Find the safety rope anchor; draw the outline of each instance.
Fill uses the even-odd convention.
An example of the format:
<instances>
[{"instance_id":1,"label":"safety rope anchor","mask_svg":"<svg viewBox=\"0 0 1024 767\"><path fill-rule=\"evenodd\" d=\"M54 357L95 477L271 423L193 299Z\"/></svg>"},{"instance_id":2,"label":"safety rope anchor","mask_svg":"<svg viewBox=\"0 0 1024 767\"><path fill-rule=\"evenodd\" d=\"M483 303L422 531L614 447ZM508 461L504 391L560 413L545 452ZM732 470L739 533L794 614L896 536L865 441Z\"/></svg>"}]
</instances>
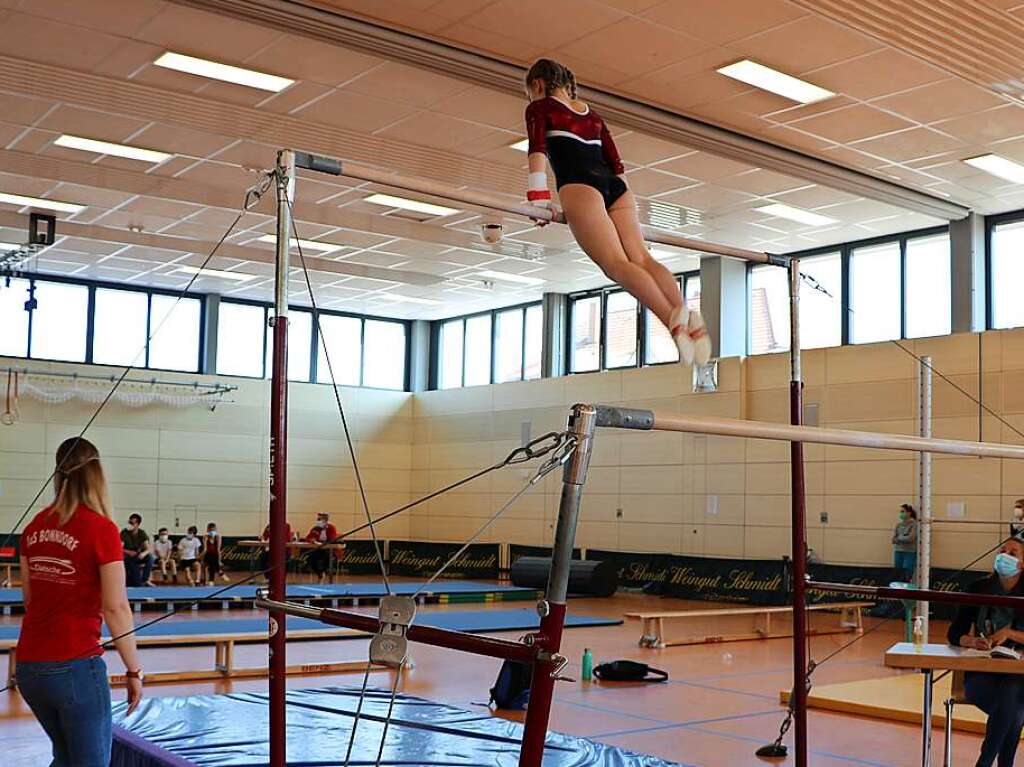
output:
<instances>
[{"instance_id":1,"label":"safety rope anchor","mask_svg":"<svg viewBox=\"0 0 1024 767\"><path fill-rule=\"evenodd\" d=\"M415 617L416 611L416 603L412 597L391 595L381 598L379 610L379 632L372 638L369 649L369 660L371 664L400 669L406 664L408 653L408 645L407 632Z\"/></svg>"}]
</instances>

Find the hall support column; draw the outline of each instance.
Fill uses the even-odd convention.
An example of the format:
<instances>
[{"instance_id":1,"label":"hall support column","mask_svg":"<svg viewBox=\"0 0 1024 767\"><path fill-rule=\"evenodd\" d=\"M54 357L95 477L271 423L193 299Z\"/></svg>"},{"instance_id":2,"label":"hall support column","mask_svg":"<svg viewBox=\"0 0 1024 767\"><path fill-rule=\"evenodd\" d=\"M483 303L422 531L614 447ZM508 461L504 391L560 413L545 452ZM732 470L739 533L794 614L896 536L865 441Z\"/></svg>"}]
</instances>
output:
<instances>
[{"instance_id":1,"label":"hall support column","mask_svg":"<svg viewBox=\"0 0 1024 767\"><path fill-rule=\"evenodd\" d=\"M542 377L555 377L565 374L565 352L566 324L568 320L568 297L564 294L548 292L543 295L542 305L543 327L542 354Z\"/></svg>"},{"instance_id":2,"label":"hall support column","mask_svg":"<svg viewBox=\"0 0 1024 767\"><path fill-rule=\"evenodd\" d=\"M432 344L431 331L431 322L424 320L413 320L409 326L409 353L408 358L410 391L415 392L425 391L430 388L430 365Z\"/></svg>"},{"instance_id":3,"label":"hall support column","mask_svg":"<svg viewBox=\"0 0 1024 767\"><path fill-rule=\"evenodd\" d=\"M717 357L744 356L747 352L747 262L721 257L702 257L700 270L701 280L701 308L712 343L712 356Z\"/></svg>"},{"instance_id":4,"label":"hall support column","mask_svg":"<svg viewBox=\"0 0 1024 767\"><path fill-rule=\"evenodd\" d=\"M987 294L986 283L985 232L984 217L971 212L966 218L950 222L950 237L952 280L952 333L981 332L986 328L987 309L986 302Z\"/></svg>"}]
</instances>

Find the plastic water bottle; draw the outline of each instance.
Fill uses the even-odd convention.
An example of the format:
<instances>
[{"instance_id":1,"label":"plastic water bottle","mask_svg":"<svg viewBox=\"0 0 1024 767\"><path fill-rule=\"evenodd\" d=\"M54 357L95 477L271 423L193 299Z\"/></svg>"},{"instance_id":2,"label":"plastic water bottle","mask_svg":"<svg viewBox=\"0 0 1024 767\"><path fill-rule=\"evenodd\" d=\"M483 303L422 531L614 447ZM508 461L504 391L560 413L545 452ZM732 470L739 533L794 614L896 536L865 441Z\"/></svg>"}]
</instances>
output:
<instances>
[{"instance_id":1,"label":"plastic water bottle","mask_svg":"<svg viewBox=\"0 0 1024 767\"><path fill-rule=\"evenodd\" d=\"M581 681L588 682L592 681L593 665L593 659L591 651L589 648L585 648L582 658L581 665Z\"/></svg>"},{"instance_id":2,"label":"plastic water bottle","mask_svg":"<svg viewBox=\"0 0 1024 767\"><path fill-rule=\"evenodd\" d=\"M922 652L925 641L924 616L918 616L914 619L913 626L913 644L916 652Z\"/></svg>"}]
</instances>

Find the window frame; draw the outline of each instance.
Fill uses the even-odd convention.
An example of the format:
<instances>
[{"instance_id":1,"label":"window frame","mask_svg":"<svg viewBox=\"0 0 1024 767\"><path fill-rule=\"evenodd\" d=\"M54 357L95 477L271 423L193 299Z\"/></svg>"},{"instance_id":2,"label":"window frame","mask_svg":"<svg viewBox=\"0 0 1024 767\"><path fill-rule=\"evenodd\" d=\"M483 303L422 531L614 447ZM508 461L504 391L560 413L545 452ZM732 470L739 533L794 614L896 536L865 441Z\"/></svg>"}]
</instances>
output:
<instances>
[{"instance_id":1,"label":"window frame","mask_svg":"<svg viewBox=\"0 0 1024 767\"><path fill-rule=\"evenodd\" d=\"M133 365L132 369L191 374L203 374L206 345L205 329L207 324L206 294L189 291L184 293L171 289L140 286L136 287L107 281L74 278L61 275L33 273L18 275L33 285L37 282L59 283L87 288L87 319L85 359L79 362L60 361L33 355L32 350L32 336L34 328L34 312L29 312L27 356L17 358L44 361L56 361L68 364L81 364L122 369L127 366L94 362L94 353L96 293L98 289L146 294L146 345L143 364ZM152 295L160 295L175 298L179 297L199 300L198 352L195 371L187 371L150 367L150 336L152 332Z\"/></svg>"},{"instance_id":2,"label":"window frame","mask_svg":"<svg viewBox=\"0 0 1024 767\"><path fill-rule=\"evenodd\" d=\"M870 343L886 343L886 341L856 343L851 342L851 274L853 253L857 249L895 243L899 244L900 296L900 335L898 341L909 340L906 335L907 325L907 280L907 242L911 240L945 234L949 237L950 231L948 224L931 227L808 249L783 254L787 257L810 261L816 256L832 255L838 252L840 256L841 284L840 308L841 338L840 346L858 346ZM751 304L750 299L751 273L758 264L749 263L747 267L747 354L751 355ZM1024 211L1020 211L1018 220L1024 220ZM991 250L987 246L986 253Z\"/></svg>"},{"instance_id":3,"label":"window frame","mask_svg":"<svg viewBox=\"0 0 1024 767\"><path fill-rule=\"evenodd\" d=\"M490 367L488 383L475 385L492 385L496 384L497 360L497 316L501 314L518 310L522 316L522 324L520 348L520 377L503 383L513 383L531 379L526 379L526 348L527 330L526 311L533 307L543 307L543 302L534 300L512 305L434 320L430 324L430 336L431 342L429 372L429 390L440 390L442 352L441 345L442 329L445 324L455 322L462 322L462 354L459 383L445 390L466 388L465 378L466 368L466 331L468 320L485 316L490 316Z\"/></svg>"},{"instance_id":4,"label":"window frame","mask_svg":"<svg viewBox=\"0 0 1024 767\"><path fill-rule=\"evenodd\" d=\"M994 311L994 290L993 285L995 277L993 270L993 240L995 229L1000 225L1024 222L1024 208L993 215L985 216L984 242L985 294L985 316L984 321L986 330L996 330ZM1001 330L1009 328L997 328Z\"/></svg>"},{"instance_id":5,"label":"window frame","mask_svg":"<svg viewBox=\"0 0 1024 767\"><path fill-rule=\"evenodd\" d=\"M573 375L618 370L622 370L678 364L678 361L646 362L647 354L647 311L641 303L637 300L637 321L636 325L637 361L634 365L607 367L607 353L605 340L607 325L607 303L609 295L627 291L616 285L609 285L593 289L571 293L567 297L567 320L563 339L564 353L563 365L566 375ZM597 370L577 371L572 370L572 356L573 310L575 302L600 295L600 310L598 340L598 352L599 364ZM686 272L672 274L679 284L681 292L685 295L686 286L690 279L700 279L700 270L690 270Z\"/></svg>"}]
</instances>

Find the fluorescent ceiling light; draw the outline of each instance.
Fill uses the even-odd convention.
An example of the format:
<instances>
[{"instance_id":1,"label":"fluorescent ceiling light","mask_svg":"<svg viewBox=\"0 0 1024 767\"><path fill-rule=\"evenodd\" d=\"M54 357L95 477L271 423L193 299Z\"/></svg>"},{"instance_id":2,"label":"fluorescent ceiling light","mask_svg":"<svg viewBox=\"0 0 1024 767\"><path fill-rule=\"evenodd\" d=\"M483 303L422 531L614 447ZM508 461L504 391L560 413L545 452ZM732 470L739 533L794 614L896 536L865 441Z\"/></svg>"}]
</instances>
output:
<instances>
[{"instance_id":1,"label":"fluorescent ceiling light","mask_svg":"<svg viewBox=\"0 0 1024 767\"><path fill-rule=\"evenodd\" d=\"M440 303L438 301L403 295L388 293L380 293L378 297L398 303L409 303L427 305L436 305Z\"/></svg>"},{"instance_id":2,"label":"fluorescent ceiling light","mask_svg":"<svg viewBox=\"0 0 1024 767\"><path fill-rule=\"evenodd\" d=\"M279 92L292 85L295 81L287 78L167 51L153 62L156 66L272 92Z\"/></svg>"},{"instance_id":3,"label":"fluorescent ceiling light","mask_svg":"<svg viewBox=\"0 0 1024 767\"><path fill-rule=\"evenodd\" d=\"M988 154L962 160L967 164L1008 181L1019 184L1024 184L1024 165L994 154Z\"/></svg>"},{"instance_id":4,"label":"fluorescent ceiling light","mask_svg":"<svg viewBox=\"0 0 1024 767\"><path fill-rule=\"evenodd\" d=\"M458 209L385 194L374 194L364 198L364 202L391 208L398 208L431 215L446 216L458 212Z\"/></svg>"},{"instance_id":5,"label":"fluorescent ceiling light","mask_svg":"<svg viewBox=\"0 0 1024 767\"><path fill-rule=\"evenodd\" d=\"M189 266L179 266L176 271L194 275L198 274L202 277L207 277L225 279L241 282L246 282L256 278L256 275L206 268L201 269L197 267Z\"/></svg>"},{"instance_id":6,"label":"fluorescent ceiling light","mask_svg":"<svg viewBox=\"0 0 1024 767\"><path fill-rule=\"evenodd\" d=\"M757 211L811 226L821 226L838 223L838 220L806 210L779 203L756 207Z\"/></svg>"},{"instance_id":7,"label":"fluorescent ceiling light","mask_svg":"<svg viewBox=\"0 0 1024 767\"><path fill-rule=\"evenodd\" d=\"M510 282L527 285L538 285L543 284L546 280L528 276L491 270L478 271L476 276L491 280L496 280Z\"/></svg>"},{"instance_id":8,"label":"fluorescent ceiling light","mask_svg":"<svg viewBox=\"0 0 1024 767\"><path fill-rule=\"evenodd\" d=\"M731 78L773 93L803 104L813 103L835 96L835 93L792 76L775 70L750 60L743 60L718 69L719 73Z\"/></svg>"},{"instance_id":9,"label":"fluorescent ceiling light","mask_svg":"<svg viewBox=\"0 0 1024 767\"><path fill-rule=\"evenodd\" d=\"M527 152L529 147L529 138L520 140L510 145L509 144L509 148L524 152Z\"/></svg>"},{"instance_id":10,"label":"fluorescent ceiling light","mask_svg":"<svg viewBox=\"0 0 1024 767\"><path fill-rule=\"evenodd\" d=\"M291 242L294 248L296 243L304 249L326 253L338 250L346 246L323 242L303 239L292 238ZM266 234L259 237L254 241L259 242L272 244L276 246L276 235L270 234Z\"/></svg>"},{"instance_id":11,"label":"fluorescent ceiling light","mask_svg":"<svg viewBox=\"0 0 1024 767\"><path fill-rule=\"evenodd\" d=\"M64 134L54 141L56 145L67 148L120 157L154 163L161 163L171 158L172 154L126 145L91 139L74 135Z\"/></svg>"},{"instance_id":12,"label":"fluorescent ceiling light","mask_svg":"<svg viewBox=\"0 0 1024 767\"><path fill-rule=\"evenodd\" d=\"M66 202L0 192L0 203L7 203L22 206L28 206L68 213L77 213L85 209L86 206Z\"/></svg>"}]
</instances>

